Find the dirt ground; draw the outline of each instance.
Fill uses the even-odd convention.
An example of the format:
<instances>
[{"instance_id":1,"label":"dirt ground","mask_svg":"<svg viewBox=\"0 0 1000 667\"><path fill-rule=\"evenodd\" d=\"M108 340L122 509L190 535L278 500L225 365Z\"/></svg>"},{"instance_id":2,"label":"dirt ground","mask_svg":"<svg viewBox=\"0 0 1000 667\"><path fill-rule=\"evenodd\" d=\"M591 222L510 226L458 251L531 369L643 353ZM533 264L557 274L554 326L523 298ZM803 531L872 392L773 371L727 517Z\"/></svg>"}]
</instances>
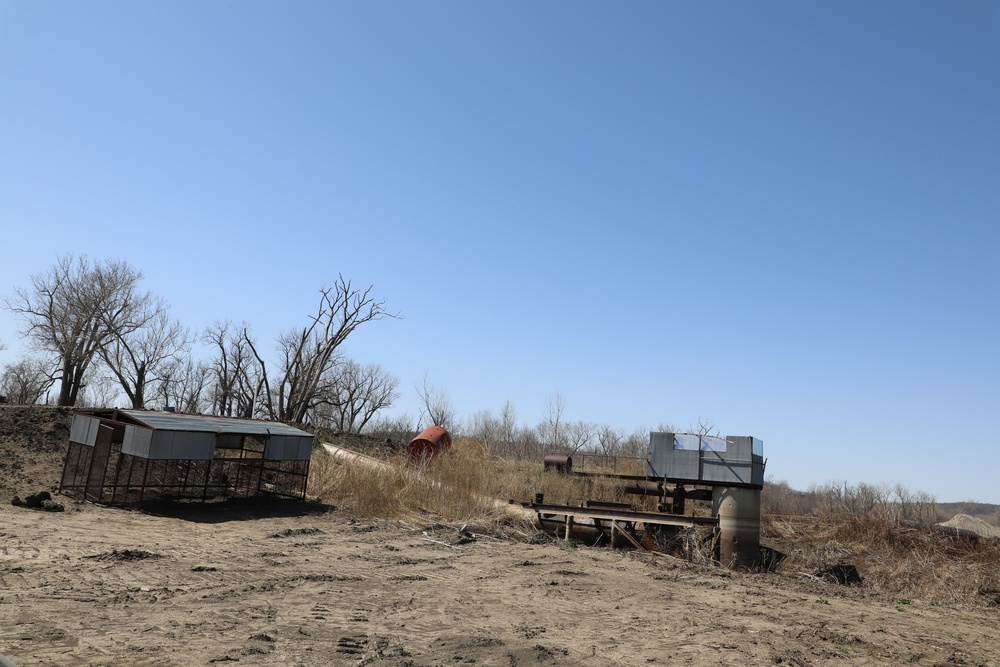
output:
<instances>
[{"instance_id":1,"label":"dirt ground","mask_svg":"<svg viewBox=\"0 0 1000 667\"><path fill-rule=\"evenodd\" d=\"M937 606L928 601L879 599L862 589L823 583L804 577L740 573L652 555L585 547L549 540L508 539L474 527L360 520L323 506L285 503L265 508L249 504L152 514L101 507L56 495L67 511L47 512L9 505L12 494L27 495L59 483L52 466L62 455L0 428L0 644L0 652L19 665L199 665L232 662L248 665L342 665L346 666L521 665L1000 665L1000 610ZM56 426L49 440L65 434Z\"/></svg>"}]
</instances>

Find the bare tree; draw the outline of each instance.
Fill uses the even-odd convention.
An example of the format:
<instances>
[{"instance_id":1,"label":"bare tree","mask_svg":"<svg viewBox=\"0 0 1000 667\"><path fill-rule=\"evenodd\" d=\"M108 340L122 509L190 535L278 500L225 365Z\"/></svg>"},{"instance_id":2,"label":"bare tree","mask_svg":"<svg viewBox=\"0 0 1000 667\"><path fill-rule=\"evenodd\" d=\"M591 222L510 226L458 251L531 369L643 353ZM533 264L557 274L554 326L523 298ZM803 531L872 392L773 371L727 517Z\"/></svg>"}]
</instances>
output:
<instances>
[{"instance_id":1,"label":"bare tree","mask_svg":"<svg viewBox=\"0 0 1000 667\"><path fill-rule=\"evenodd\" d=\"M358 327L367 322L396 316L385 311L384 301L374 299L370 294L373 287L357 289L341 275L332 287L320 290L320 302L310 324L302 328L290 331L280 337L278 344L282 358L277 378L269 379L267 367L249 336L245 338L259 365L268 391L265 396L267 409L271 419L291 423L303 423L308 413L317 403L321 383L335 362L338 348Z\"/></svg>"},{"instance_id":2,"label":"bare tree","mask_svg":"<svg viewBox=\"0 0 1000 667\"><path fill-rule=\"evenodd\" d=\"M880 514L886 516L890 501L888 490L885 486L862 482L852 487L845 484L844 499L849 513L854 516L871 516L876 508L880 508Z\"/></svg>"},{"instance_id":3,"label":"bare tree","mask_svg":"<svg viewBox=\"0 0 1000 667\"><path fill-rule=\"evenodd\" d=\"M468 435L477 440L485 446L490 455L500 458L519 458L523 449L520 440L515 408L510 401L506 401L503 406L499 415L495 415L491 410L479 410L470 419L467 426Z\"/></svg>"},{"instance_id":4,"label":"bare tree","mask_svg":"<svg viewBox=\"0 0 1000 667\"><path fill-rule=\"evenodd\" d=\"M446 430L451 431L454 425L456 414L445 390L429 385L427 377L425 373L422 387L417 387L417 394L423 406L422 415L426 415L431 425L440 426Z\"/></svg>"},{"instance_id":5,"label":"bare tree","mask_svg":"<svg viewBox=\"0 0 1000 667\"><path fill-rule=\"evenodd\" d=\"M403 415L389 416L379 416L372 420L366 427L365 432L374 437L383 438L387 441L401 447L409 442L417 434L418 420L408 413Z\"/></svg>"},{"instance_id":6,"label":"bare tree","mask_svg":"<svg viewBox=\"0 0 1000 667\"><path fill-rule=\"evenodd\" d=\"M497 455L500 428L499 419L493 415L492 411L488 409L476 411L469 419L466 428L467 435L482 444L490 456Z\"/></svg>"},{"instance_id":7,"label":"bare tree","mask_svg":"<svg viewBox=\"0 0 1000 667\"><path fill-rule=\"evenodd\" d=\"M501 410L499 427L500 433L500 441L509 446L516 439L518 428L516 412L514 405L508 399L504 404Z\"/></svg>"},{"instance_id":8,"label":"bare tree","mask_svg":"<svg viewBox=\"0 0 1000 667\"><path fill-rule=\"evenodd\" d=\"M607 457L618 456L622 453L622 444L625 438L625 433L608 425L604 425L598 430L597 434L598 446L602 454Z\"/></svg>"},{"instance_id":9,"label":"bare tree","mask_svg":"<svg viewBox=\"0 0 1000 667\"><path fill-rule=\"evenodd\" d=\"M620 444L621 455L632 458L642 458L648 456L649 452L649 429L644 427L635 430L625 437ZM659 432L674 432L677 430L667 424L661 424Z\"/></svg>"},{"instance_id":10,"label":"bare tree","mask_svg":"<svg viewBox=\"0 0 1000 667\"><path fill-rule=\"evenodd\" d=\"M157 396L163 401L163 405L175 407L180 413L197 414L201 412L205 390L208 386L211 373L209 366L203 363L196 363L191 358L172 360L163 370L160 381L157 386Z\"/></svg>"},{"instance_id":11,"label":"bare tree","mask_svg":"<svg viewBox=\"0 0 1000 667\"><path fill-rule=\"evenodd\" d=\"M773 516L778 515L785 515L798 513L799 508L796 503L796 492L791 488L787 481L768 477L761 493L761 509L763 513Z\"/></svg>"},{"instance_id":12,"label":"bare tree","mask_svg":"<svg viewBox=\"0 0 1000 667\"><path fill-rule=\"evenodd\" d=\"M714 423L711 419L699 418L697 429L694 426L690 427L690 432L694 434L712 436L718 437L719 432Z\"/></svg>"},{"instance_id":13,"label":"bare tree","mask_svg":"<svg viewBox=\"0 0 1000 667\"><path fill-rule=\"evenodd\" d=\"M87 382L81 389L77 398L76 406L87 408L107 408L117 406L121 395L121 388L116 379L111 374L100 372L92 372Z\"/></svg>"},{"instance_id":14,"label":"bare tree","mask_svg":"<svg viewBox=\"0 0 1000 667\"><path fill-rule=\"evenodd\" d=\"M40 400L54 383L56 378L52 372L52 365L39 358L23 357L16 362L5 365L0 377L0 395L5 396L8 401L12 403L26 405L34 405Z\"/></svg>"},{"instance_id":15,"label":"bare tree","mask_svg":"<svg viewBox=\"0 0 1000 667\"><path fill-rule=\"evenodd\" d=\"M589 449L598 427L594 422L577 421L566 424L564 431L565 435L564 440L566 449L571 453Z\"/></svg>"},{"instance_id":16,"label":"bare tree","mask_svg":"<svg viewBox=\"0 0 1000 667\"><path fill-rule=\"evenodd\" d=\"M265 380L252 348L252 340L247 323L238 325L228 321L217 322L204 333L204 340L215 349L215 355L209 365L209 375L211 382L211 412L221 416L252 418L259 411L266 389Z\"/></svg>"},{"instance_id":17,"label":"bare tree","mask_svg":"<svg viewBox=\"0 0 1000 667\"><path fill-rule=\"evenodd\" d=\"M399 380L378 364L361 365L352 360L344 360L332 367L322 383L324 390L318 393L316 408L317 422L342 433L359 433L378 412L391 406L398 396L397 389Z\"/></svg>"},{"instance_id":18,"label":"bare tree","mask_svg":"<svg viewBox=\"0 0 1000 667\"><path fill-rule=\"evenodd\" d=\"M566 405L563 396L558 392L546 400L546 415L544 421L539 424L538 431L542 441L552 448L559 449L566 447L564 425L562 420Z\"/></svg>"},{"instance_id":19,"label":"bare tree","mask_svg":"<svg viewBox=\"0 0 1000 667\"><path fill-rule=\"evenodd\" d=\"M935 498L933 495L923 491L917 491L913 497L913 511L915 520L932 523L936 522L937 507Z\"/></svg>"},{"instance_id":20,"label":"bare tree","mask_svg":"<svg viewBox=\"0 0 1000 667\"><path fill-rule=\"evenodd\" d=\"M110 260L93 264L84 256L76 259L70 254L59 258L55 266L44 273L33 275L31 289L16 288L13 298L4 298L5 306L22 319L24 324L21 334L31 340L35 347L58 357L60 368L58 375L60 386L58 406L74 406L84 383L86 373L96 355L115 335L126 335L140 325L136 318L150 298L148 294L139 292L137 286L143 274L124 261Z\"/></svg>"},{"instance_id":21,"label":"bare tree","mask_svg":"<svg viewBox=\"0 0 1000 667\"><path fill-rule=\"evenodd\" d=\"M167 313L165 302L161 299L149 299L142 312L136 312L135 320L137 327L123 334L116 333L100 351L101 357L108 369L118 381L129 400L133 409L144 409L147 391L150 386L154 388L163 378L162 372L190 345L190 332Z\"/></svg>"}]
</instances>

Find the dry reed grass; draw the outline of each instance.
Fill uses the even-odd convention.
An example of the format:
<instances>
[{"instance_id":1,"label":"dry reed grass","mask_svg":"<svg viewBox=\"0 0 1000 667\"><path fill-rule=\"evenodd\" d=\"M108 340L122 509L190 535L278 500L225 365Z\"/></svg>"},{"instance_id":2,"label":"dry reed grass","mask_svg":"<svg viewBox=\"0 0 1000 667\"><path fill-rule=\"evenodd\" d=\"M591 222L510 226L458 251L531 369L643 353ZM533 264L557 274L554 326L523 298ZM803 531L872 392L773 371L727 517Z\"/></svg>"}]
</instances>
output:
<instances>
[{"instance_id":1,"label":"dry reed grass","mask_svg":"<svg viewBox=\"0 0 1000 667\"><path fill-rule=\"evenodd\" d=\"M446 522L470 522L499 521L511 515L503 509L503 501L511 500L516 502L533 499L541 492L546 503L580 504L589 499L624 502L628 499L619 482L604 477L578 477L545 470L540 463L490 459L483 445L471 439L458 439L448 451L422 466L411 465L404 455L385 460L383 468L338 462L323 450L317 449L312 458L308 494L362 517L404 518L419 514L431 514Z\"/></svg>"},{"instance_id":2,"label":"dry reed grass","mask_svg":"<svg viewBox=\"0 0 1000 667\"><path fill-rule=\"evenodd\" d=\"M498 477L496 464L488 459L484 450L475 441L457 440L448 452L422 465L412 465L405 456L399 455L386 460L381 467L339 462L322 450L317 450L312 457L308 494L359 516L403 519L419 515L432 515L445 522L488 522L509 521L511 516L498 505L496 491L504 486Z\"/></svg>"},{"instance_id":3,"label":"dry reed grass","mask_svg":"<svg viewBox=\"0 0 1000 667\"><path fill-rule=\"evenodd\" d=\"M765 536L788 554L778 569L780 573L796 575L821 572L834 565L849 564L857 568L866 589L892 600L919 600L932 604L966 604L980 606L1000 606L1000 540L959 535L940 530L930 525L899 523L876 517L835 516L831 517L801 517L794 519L770 519Z\"/></svg>"}]
</instances>

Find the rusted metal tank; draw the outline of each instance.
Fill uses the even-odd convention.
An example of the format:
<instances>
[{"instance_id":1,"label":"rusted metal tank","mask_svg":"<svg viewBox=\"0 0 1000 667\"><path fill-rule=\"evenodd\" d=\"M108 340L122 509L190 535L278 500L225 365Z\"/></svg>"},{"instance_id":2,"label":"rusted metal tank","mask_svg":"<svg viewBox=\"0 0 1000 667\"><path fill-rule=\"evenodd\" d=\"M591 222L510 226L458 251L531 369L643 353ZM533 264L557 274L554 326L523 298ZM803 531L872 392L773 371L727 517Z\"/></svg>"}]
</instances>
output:
<instances>
[{"instance_id":1,"label":"rusted metal tank","mask_svg":"<svg viewBox=\"0 0 1000 667\"><path fill-rule=\"evenodd\" d=\"M551 469L564 474L569 474L572 470L572 457L567 455L548 454L544 458L544 469L549 470Z\"/></svg>"},{"instance_id":2,"label":"rusted metal tank","mask_svg":"<svg viewBox=\"0 0 1000 667\"><path fill-rule=\"evenodd\" d=\"M428 461L451 447L451 437L445 429L439 426L430 426L415 437L409 444L407 448L407 453L411 461L417 462L422 461Z\"/></svg>"}]
</instances>

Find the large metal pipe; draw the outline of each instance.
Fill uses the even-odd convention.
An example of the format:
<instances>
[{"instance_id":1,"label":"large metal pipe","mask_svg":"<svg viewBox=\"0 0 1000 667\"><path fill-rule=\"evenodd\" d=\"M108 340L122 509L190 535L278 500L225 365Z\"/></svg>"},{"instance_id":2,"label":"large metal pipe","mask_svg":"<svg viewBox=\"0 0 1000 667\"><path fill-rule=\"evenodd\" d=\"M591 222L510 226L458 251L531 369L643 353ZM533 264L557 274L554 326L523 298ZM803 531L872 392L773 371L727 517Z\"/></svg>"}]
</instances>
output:
<instances>
[{"instance_id":1,"label":"large metal pipe","mask_svg":"<svg viewBox=\"0 0 1000 667\"><path fill-rule=\"evenodd\" d=\"M713 512L719 519L720 540L719 557L722 565L728 567L752 567L758 565L760 561L760 488L716 487L713 491Z\"/></svg>"}]
</instances>

